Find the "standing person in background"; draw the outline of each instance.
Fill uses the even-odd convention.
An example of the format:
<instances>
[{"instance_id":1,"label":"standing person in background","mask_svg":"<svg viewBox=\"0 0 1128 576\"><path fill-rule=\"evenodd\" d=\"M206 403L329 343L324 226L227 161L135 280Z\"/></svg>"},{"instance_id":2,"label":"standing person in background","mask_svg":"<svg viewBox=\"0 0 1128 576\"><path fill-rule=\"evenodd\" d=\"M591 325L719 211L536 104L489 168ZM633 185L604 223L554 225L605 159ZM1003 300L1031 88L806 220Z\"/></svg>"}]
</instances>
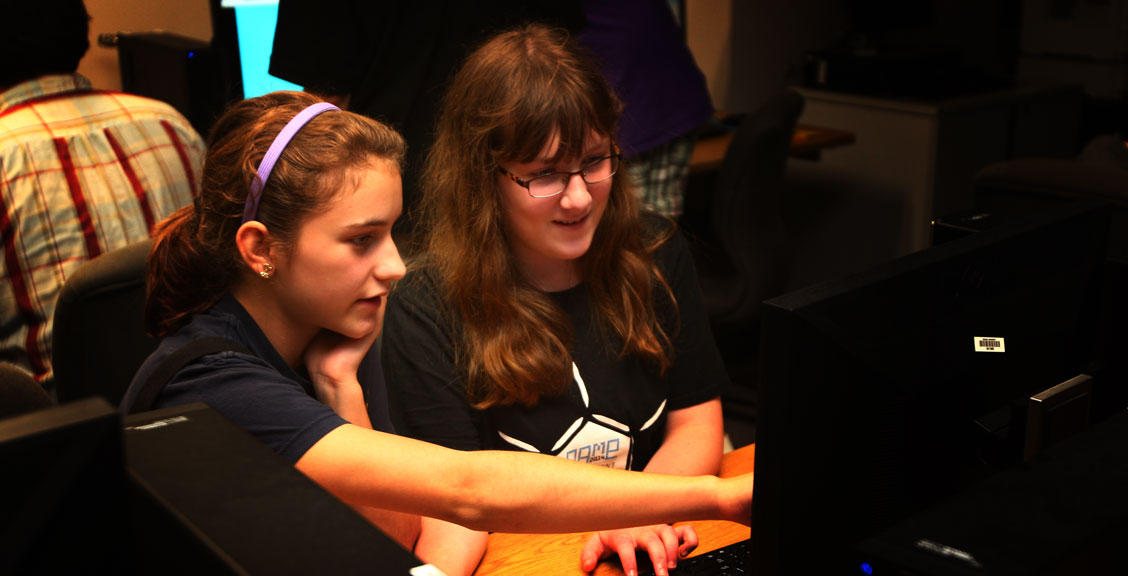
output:
<instances>
[{"instance_id":1,"label":"standing person in background","mask_svg":"<svg viewBox=\"0 0 1128 576\"><path fill-rule=\"evenodd\" d=\"M200 197L159 224L150 258L146 323L162 342L138 372L121 405L126 412L149 408L149 392L155 392L155 408L203 401L260 440L303 473L362 514L417 555L452 576L469 575L477 562L444 527L455 521L479 530L522 532L567 532L708 517L749 522L753 478L680 477L609 470L540 455L501 452L460 452L388 433L389 423L374 400L385 393L377 381L362 382L358 369L380 331L389 286L405 272L390 230L401 209L399 173L405 143L397 133L367 117L340 110L303 92L278 92L240 102L224 113L212 130ZM197 354L192 347L215 338L230 340L230 346Z\"/></svg>"},{"instance_id":2,"label":"standing person in background","mask_svg":"<svg viewBox=\"0 0 1128 576\"><path fill-rule=\"evenodd\" d=\"M641 214L629 180L619 173L620 153L614 138L620 105L596 64L561 29L532 24L497 36L473 52L454 78L445 99L425 172L424 221L428 234L424 252L391 297L381 353L398 432L460 450L499 449L538 452L607 467L673 474L716 474L722 457L723 431L719 393L727 378L710 332L687 243L667 218ZM660 525L595 534L582 553L582 567L591 571L601 557L617 553L628 573L635 568L635 548L645 550L661 575L697 544L693 530ZM484 549L486 535L464 532L465 549Z\"/></svg>"},{"instance_id":3,"label":"standing person in background","mask_svg":"<svg viewBox=\"0 0 1128 576\"><path fill-rule=\"evenodd\" d=\"M704 77L687 46L669 3L665 0L582 0L585 23L579 38L581 43L596 55L606 76L624 105L617 141L621 148L643 208L676 219L682 214L690 160L698 129L712 117L713 107Z\"/></svg>"},{"instance_id":4,"label":"standing person in background","mask_svg":"<svg viewBox=\"0 0 1128 576\"><path fill-rule=\"evenodd\" d=\"M82 0L40 0L6 4L3 15L7 35L0 49L0 222L4 253L0 266L0 361L8 361L28 371L49 390L52 386L51 347L52 318L57 296L64 282L81 264L106 252L148 237L155 223L192 200L198 189L205 145L186 119L168 104L133 95L97 90L75 70L89 47L89 17Z\"/></svg>"},{"instance_id":5,"label":"standing person in background","mask_svg":"<svg viewBox=\"0 0 1128 576\"><path fill-rule=\"evenodd\" d=\"M426 153L433 139L435 113L449 76L470 50L497 31L527 20L550 22L577 30L582 22L578 0L411 0L391 2L373 2L366 0L280 0L270 68L271 74L302 86L306 90L347 109L389 124L405 137L408 147L403 177L405 214L396 225L401 245L410 243L418 224L414 216L420 193L418 177Z\"/></svg>"}]
</instances>

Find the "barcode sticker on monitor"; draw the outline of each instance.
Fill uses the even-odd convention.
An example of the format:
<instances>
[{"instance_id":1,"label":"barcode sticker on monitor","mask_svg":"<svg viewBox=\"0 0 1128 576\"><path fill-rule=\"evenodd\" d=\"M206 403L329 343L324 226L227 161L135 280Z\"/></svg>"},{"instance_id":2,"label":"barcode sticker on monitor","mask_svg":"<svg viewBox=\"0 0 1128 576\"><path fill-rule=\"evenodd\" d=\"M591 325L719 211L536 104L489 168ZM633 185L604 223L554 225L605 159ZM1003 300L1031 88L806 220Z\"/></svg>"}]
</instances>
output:
<instances>
[{"instance_id":1,"label":"barcode sticker on monitor","mask_svg":"<svg viewBox=\"0 0 1128 576\"><path fill-rule=\"evenodd\" d=\"M1001 337L974 337L974 346L976 352L1005 352L1005 339Z\"/></svg>"}]
</instances>

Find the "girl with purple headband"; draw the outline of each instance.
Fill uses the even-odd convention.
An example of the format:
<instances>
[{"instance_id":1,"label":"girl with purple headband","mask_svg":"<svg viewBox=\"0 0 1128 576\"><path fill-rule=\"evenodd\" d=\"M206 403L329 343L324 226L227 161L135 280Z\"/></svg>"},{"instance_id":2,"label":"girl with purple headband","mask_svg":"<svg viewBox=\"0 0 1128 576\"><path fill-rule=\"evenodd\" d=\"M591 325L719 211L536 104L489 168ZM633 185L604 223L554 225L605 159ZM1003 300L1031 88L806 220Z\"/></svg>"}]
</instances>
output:
<instances>
[{"instance_id":1,"label":"girl with purple headband","mask_svg":"<svg viewBox=\"0 0 1128 576\"><path fill-rule=\"evenodd\" d=\"M211 135L200 197L159 225L151 255L146 323L162 343L139 371L122 404L125 412L204 401L245 429L428 562L453 574L466 571L457 549L434 528L451 521L474 529L516 532L568 532L707 518L749 522L753 478L677 477L608 470L541 455L456 451L391 434L378 362L367 353L379 332L390 285L404 275L404 266L389 232L401 209L400 170L405 144L395 131L366 117L334 109L301 92L281 92L239 102L219 119ZM167 371L168 362L192 343L219 338L232 345L188 360L164 383L153 376ZM157 389L151 407L144 396Z\"/></svg>"}]
</instances>

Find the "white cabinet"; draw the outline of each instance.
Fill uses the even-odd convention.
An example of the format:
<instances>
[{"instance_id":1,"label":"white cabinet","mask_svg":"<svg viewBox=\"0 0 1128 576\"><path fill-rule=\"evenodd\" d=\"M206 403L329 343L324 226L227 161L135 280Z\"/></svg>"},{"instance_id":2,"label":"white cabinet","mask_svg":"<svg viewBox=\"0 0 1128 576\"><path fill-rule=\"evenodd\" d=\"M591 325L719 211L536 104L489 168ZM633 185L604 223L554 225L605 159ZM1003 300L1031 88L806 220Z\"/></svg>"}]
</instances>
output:
<instances>
[{"instance_id":1,"label":"white cabinet","mask_svg":"<svg viewBox=\"0 0 1128 576\"><path fill-rule=\"evenodd\" d=\"M1030 86L939 101L885 99L799 88L806 101L801 123L853 131L856 143L824 154L818 162L789 161L789 178L842 188L843 194L863 195L889 209L856 212L871 215L876 221L864 223L890 232L882 236L896 245L888 248L895 256L926 248L931 244L931 219L972 207L972 178L981 167L1010 158L1030 156L1071 156L1076 154L1082 92L1078 85L1059 86Z\"/></svg>"}]
</instances>

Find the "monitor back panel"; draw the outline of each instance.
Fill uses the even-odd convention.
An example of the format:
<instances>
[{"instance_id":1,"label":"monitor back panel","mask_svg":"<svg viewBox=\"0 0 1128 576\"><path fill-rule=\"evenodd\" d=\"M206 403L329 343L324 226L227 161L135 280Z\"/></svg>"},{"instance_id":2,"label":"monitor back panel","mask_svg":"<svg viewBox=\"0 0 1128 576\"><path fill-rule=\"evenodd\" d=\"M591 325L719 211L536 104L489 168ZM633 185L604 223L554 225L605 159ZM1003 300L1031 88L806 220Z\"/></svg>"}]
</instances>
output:
<instances>
[{"instance_id":1,"label":"monitor back panel","mask_svg":"<svg viewBox=\"0 0 1128 576\"><path fill-rule=\"evenodd\" d=\"M129 540L125 519L126 495L122 458L120 420L116 411L101 398L89 398L0 421L0 574L129 574L130 568L125 546Z\"/></svg>"},{"instance_id":2,"label":"monitor back panel","mask_svg":"<svg viewBox=\"0 0 1128 576\"><path fill-rule=\"evenodd\" d=\"M137 534L136 560L141 571L181 574L406 574L422 563L340 500L335 498L252 436L206 405L195 404L132 415L125 419L124 442Z\"/></svg>"}]
</instances>

